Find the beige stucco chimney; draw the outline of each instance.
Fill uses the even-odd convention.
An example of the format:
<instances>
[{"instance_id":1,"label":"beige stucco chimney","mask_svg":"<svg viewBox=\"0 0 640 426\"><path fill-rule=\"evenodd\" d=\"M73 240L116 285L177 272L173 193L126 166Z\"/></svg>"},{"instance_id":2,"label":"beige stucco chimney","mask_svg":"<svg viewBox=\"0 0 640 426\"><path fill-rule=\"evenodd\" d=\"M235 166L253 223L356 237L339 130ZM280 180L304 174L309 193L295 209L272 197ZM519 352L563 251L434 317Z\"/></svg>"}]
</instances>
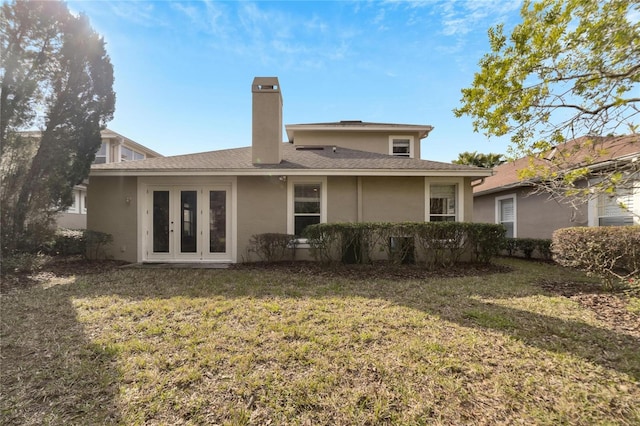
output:
<instances>
[{"instance_id":1,"label":"beige stucco chimney","mask_svg":"<svg viewBox=\"0 0 640 426\"><path fill-rule=\"evenodd\" d=\"M282 159L282 98L279 83L277 77L257 77L253 79L252 88L252 158L253 164L279 164Z\"/></svg>"}]
</instances>

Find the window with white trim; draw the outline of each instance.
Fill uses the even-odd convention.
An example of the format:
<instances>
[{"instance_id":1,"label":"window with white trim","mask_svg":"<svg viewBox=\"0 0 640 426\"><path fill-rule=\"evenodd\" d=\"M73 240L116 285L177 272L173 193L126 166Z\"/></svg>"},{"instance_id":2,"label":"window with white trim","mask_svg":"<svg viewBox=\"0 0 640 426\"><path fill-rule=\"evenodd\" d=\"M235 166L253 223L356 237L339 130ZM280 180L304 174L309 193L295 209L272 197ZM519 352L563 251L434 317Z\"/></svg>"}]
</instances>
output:
<instances>
[{"instance_id":1,"label":"window with white trim","mask_svg":"<svg viewBox=\"0 0 640 426\"><path fill-rule=\"evenodd\" d=\"M122 146L121 149L121 161L128 161L141 160L145 158L144 154L141 153L124 146Z\"/></svg>"},{"instance_id":2,"label":"window with white trim","mask_svg":"<svg viewBox=\"0 0 640 426\"><path fill-rule=\"evenodd\" d=\"M106 142L102 142L100 147L96 153L95 156L95 160L94 158L93 164L104 164L108 162L107 152L108 150L107 144Z\"/></svg>"},{"instance_id":3,"label":"window with white trim","mask_svg":"<svg viewBox=\"0 0 640 426\"><path fill-rule=\"evenodd\" d=\"M598 226L629 226L634 224L634 195L632 189L623 189L614 194L600 194L598 197Z\"/></svg>"},{"instance_id":4,"label":"window with white trim","mask_svg":"<svg viewBox=\"0 0 640 426\"><path fill-rule=\"evenodd\" d=\"M80 198L78 190L73 190L72 197L72 204L64 211L67 213L80 213L80 209L79 198Z\"/></svg>"},{"instance_id":5,"label":"window with white trim","mask_svg":"<svg viewBox=\"0 0 640 426\"><path fill-rule=\"evenodd\" d=\"M304 230L307 226L321 223L321 193L322 187L320 183L302 183L300 184L294 184L294 233L297 237L303 235Z\"/></svg>"},{"instance_id":6,"label":"window with white trim","mask_svg":"<svg viewBox=\"0 0 640 426\"><path fill-rule=\"evenodd\" d=\"M86 197L86 191L79 189L74 189L72 195L72 203L65 211L65 213L87 214Z\"/></svg>"},{"instance_id":7,"label":"window with white trim","mask_svg":"<svg viewBox=\"0 0 640 426\"><path fill-rule=\"evenodd\" d=\"M301 237L306 227L314 224L326 222L326 178L316 178L290 177L288 183L288 233ZM298 241L304 243L304 238Z\"/></svg>"},{"instance_id":8,"label":"window with white trim","mask_svg":"<svg viewBox=\"0 0 640 426\"><path fill-rule=\"evenodd\" d=\"M389 154L395 156L414 158L414 140L413 136L389 136Z\"/></svg>"},{"instance_id":9,"label":"window with white trim","mask_svg":"<svg viewBox=\"0 0 640 426\"><path fill-rule=\"evenodd\" d=\"M457 184L431 184L429 194L429 219L431 222L442 221L456 221L457 215L456 197L457 189Z\"/></svg>"},{"instance_id":10,"label":"window with white trim","mask_svg":"<svg viewBox=\"0 0 640 426\"><path fill-rule=\"evenodd\" d=\"M516 196L512 194L505 196L496 198L496 223L501 224L506 228L506 238L514 238L517 236L516 223Z\"/></svg>"}]
</instances>

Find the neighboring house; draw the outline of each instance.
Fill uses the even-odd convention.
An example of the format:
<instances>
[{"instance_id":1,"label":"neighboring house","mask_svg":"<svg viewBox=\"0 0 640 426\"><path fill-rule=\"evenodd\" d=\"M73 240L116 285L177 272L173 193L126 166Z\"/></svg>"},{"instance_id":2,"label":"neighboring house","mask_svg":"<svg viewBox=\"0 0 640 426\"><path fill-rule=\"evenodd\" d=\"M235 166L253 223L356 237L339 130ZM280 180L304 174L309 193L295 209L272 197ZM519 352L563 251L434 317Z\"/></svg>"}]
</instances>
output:
<instances>
[{"instance_id":1,"label":"neighboring house","mask_svg":"<svg viewBox=\"0 0 640 426\"><path fill-rule=\"evenodd\" d=\"M131 162L93 165L90 175L88 193L88 229L110 233L113 237L110 255L117 259L134 262L240 262L249 260L248 245L252 235L264 233L286 233L300 236L307 225L327 222L410 221L472 221L472 182L490 175L491 170L420 159L420 143L433 128L426 125L385 124L356 121L293 125L285 126L289 143L283 143L282 100L279 83L276 77L258 77L252 83L252 146ZM308 246L300 239L295 258L308 258Z\"/></svg>"},{"instance_id":2,"label":"neighboring house","mask_svg":"<svg viewBox=\"0 0 640 426\"><path fill-rule=\"evenodd\" d=\"M162 157L162 155L119 134L109 129L106 129L101 132L102 140L101 146L97 153L93 164L98 164L115 163L138 160L149 158ZM59 228L80 229L85 229L87 224L87 204L86 200L87 188L86 182L74 187L73 194L73 203L66 211L59 214L57 218L56 223Z\"/></svg>"},{"instance_id":3,"label":"neighboring house","mask_svg":"<svg viewBox=\"0 0 640 426\"><path fill-rule=\"evenodd\" d=\"M590 158L589 167L594 177L590 181L586 180L578 183L584 188L595 180L598 172L608 170L614 167L621 170L629 169L628 165L632 165L637 177L630 187L615 194L603 194L593 197L587 202L573 206L547 193L536 191L530 182L519 180L518 171L527 168L531 158L523 158L494 167L494 175L474 187L474 222L503 223L507 229L507 236L521 238L550 238L556 229L578 226L599 226L640 224L640 176L637 171L637 165L640 160L640 138L636 135L617 137L588 138L594 144L588 148L577 149L587 138L585 137L569 142L562 147L551 151L545 158L533 159L535 163L543 164L555 155L565 155L566 163L576 167L585 166L585 158Z\"/></svg>"}]
</instances>

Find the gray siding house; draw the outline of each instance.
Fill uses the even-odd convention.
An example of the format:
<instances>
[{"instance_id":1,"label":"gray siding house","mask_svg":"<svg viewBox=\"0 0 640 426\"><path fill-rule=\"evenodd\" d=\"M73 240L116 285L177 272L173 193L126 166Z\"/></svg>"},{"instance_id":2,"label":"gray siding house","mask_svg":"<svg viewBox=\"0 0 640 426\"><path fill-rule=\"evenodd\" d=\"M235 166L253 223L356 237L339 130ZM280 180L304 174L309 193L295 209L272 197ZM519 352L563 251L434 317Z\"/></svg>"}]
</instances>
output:
<instances>
[{"instance_id":1,"label":"gray siding house","mask_svg":"<svg viewBox=\"0 0 640 426\"><path fill-rule=\"evenodd\" d=\"M576 168L584 165L583 159L588 155L592 158L590 166L593 176L578 183L583 188L595 181L598 170L606 170L615 167L632 175L630 186L614 194L603 194L590 198L588 202L573 206L548 194L535 192L530 182L519 179L518 174L519 170L527 168L531 159L523 158L497 166L494 170L494 174L473 188L474 206L474 222L503 223L507 229L507 236L519 238L550 238L556 229L578 226L618 226L640 224L640 175L637 168L640 163L640 139L637 135L601 138L587 138L593 141L593 147L587 151L575 148L576 142L583 142L584 138L569 142L558 152L553 151L548 155L565 155L567 164L574 164ZM544 163L545 159L535 158L534 162Z\"/></svg>"}]
</instances>

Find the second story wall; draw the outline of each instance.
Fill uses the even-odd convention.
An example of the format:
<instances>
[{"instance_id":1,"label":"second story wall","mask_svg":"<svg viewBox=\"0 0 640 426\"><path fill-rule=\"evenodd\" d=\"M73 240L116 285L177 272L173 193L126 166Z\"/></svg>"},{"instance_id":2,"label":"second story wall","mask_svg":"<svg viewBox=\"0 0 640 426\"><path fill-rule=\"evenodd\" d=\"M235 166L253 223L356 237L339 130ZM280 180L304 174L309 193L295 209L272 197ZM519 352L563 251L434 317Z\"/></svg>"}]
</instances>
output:
<instances>
[{"instance_id":1,"label":"second story wall","mask_svg":"<svg viewBox=\"0 0 640 426\"><path fill-rule=\"evenodd\" d=\"M125 161L131 161L140 160L148 158L161 157L162 155L119 134L107 129L102 132L102 144L96 154L94 164L115 163Z\"/></svg>"},{"instance_id":2,"label":"second story wall","mask_svg":"<svg viewBox=\"0 0 640 426\"><path fill-rule=\"evenodd\" d=\"M421 141L427 137L433 128L429 125L401 124L363 122L359 120L344 121L325 123L286 125L286 129L288 140L292 144L300 146L333 146L388 155L392 155L417 159L421 159Z\"/></svg>"},{"instance_id":3,"label":"second story wall","mask_svg":"<svg viewBox=\"0 0 640 426\"><path fill-rule=\"evenodd\" d=\"M323 145L326 146L335 146L364 151L380 153L381 154L393 154L395 144L396 155L400 155L418 159L420 156L420 136L419 132L397 132L393 133L385 132L380 132L332 131L330 132L317 130L315 131L307 131L297 132L294 141L294 145L307 146Z\"/></svg>"}]
</instances>

